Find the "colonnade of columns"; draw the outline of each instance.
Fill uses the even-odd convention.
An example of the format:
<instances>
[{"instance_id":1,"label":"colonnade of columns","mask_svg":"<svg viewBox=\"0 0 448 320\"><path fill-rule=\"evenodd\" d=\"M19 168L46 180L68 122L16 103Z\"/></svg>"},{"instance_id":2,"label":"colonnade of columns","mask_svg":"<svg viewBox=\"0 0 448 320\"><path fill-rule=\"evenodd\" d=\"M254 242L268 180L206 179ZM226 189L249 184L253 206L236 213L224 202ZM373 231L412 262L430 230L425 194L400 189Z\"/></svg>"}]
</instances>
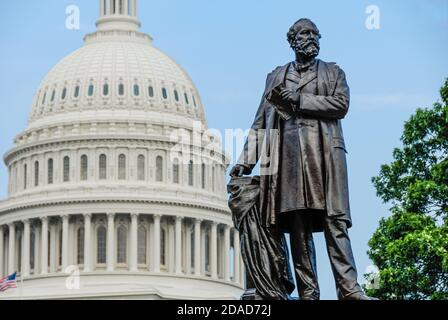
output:
<instances>
[{"instance_id":1,"label":"colonnade of columns","mask_svg":"<svg viewBox=\"0 0 448 320\"><path fill-rule=\"evenodd\" d=\"M45 275L64 271L69 265L76 265L84 272L127 270L131 272L146 271L157 273L163 272L209 277L242 284L244 278L240 252L239 233L232 226L211 221L181 216L168 216L156 214L124 214L118 213L96 214L87 213L75 215L48 216L0 225L0 276L17 272L25 278L31 275ZM126 236L118 236L120 232Z\"/></svg>"}]
</instances>

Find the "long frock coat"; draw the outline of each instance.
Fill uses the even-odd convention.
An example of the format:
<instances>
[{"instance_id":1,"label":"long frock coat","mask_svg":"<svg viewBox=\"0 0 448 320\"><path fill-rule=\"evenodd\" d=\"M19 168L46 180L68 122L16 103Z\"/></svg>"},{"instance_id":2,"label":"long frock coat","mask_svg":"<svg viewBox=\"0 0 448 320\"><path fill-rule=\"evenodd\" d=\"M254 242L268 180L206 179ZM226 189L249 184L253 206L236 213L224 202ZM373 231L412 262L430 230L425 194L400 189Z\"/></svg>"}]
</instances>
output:
<instances>
[{"instance_id":1,"label":"long frock coat","mask_svg":"<svg viewBox=\"0 0 448 320\"><path fill-rule=\"evenodd\" d=\"M346 221L348 228L352 225L350 213L348 183L346 159L346 150L341 123L341 119L345 117L349 108L349 90L343 70L334 63L328 63L317 59L317 72L318 94L301 94L298 114L305 118L317 119L322 138L322 147L324 163L325 214ZM264 93L242 153L237 163L253 169L258 161L260 162L260 209L263 225L269 227L278 224L279 206L282 195L279 190L284 194L286 189L283 185L279 173L282 166L289 166L296 165L297 159L281 159L281 153L280 146L291 141L282 141L280 132L283 122L295 116L286 110L273 105L266 99L272 90L281 84L285 83L286 73L294 61L276 69L268 75ZM316 136L306 134L307 126L298 127L299 134L303 138ZM301 86L313 80L304 78ZM321 227L317 226L314 231L321 231Z\"/></svg>"}]
</instances>

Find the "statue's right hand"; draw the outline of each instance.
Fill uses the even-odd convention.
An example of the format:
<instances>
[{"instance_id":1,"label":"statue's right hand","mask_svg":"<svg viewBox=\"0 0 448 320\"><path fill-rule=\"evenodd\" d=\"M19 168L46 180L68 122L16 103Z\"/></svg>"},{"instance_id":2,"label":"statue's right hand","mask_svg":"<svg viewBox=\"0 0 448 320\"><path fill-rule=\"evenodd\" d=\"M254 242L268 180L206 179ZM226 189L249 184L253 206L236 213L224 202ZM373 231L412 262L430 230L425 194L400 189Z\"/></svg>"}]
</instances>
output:
<instances>
[{"instance_id":1,"label":"statue's right hand","mask_svg":"<svg viewBox=\"0 0 448 320\"><path fill-rule=\"evenodd\" d=\"M241 177L243 176L246 169L244 166L237 164L231 169L230 174L231 177Z\"/></svg>"}]
</instances>

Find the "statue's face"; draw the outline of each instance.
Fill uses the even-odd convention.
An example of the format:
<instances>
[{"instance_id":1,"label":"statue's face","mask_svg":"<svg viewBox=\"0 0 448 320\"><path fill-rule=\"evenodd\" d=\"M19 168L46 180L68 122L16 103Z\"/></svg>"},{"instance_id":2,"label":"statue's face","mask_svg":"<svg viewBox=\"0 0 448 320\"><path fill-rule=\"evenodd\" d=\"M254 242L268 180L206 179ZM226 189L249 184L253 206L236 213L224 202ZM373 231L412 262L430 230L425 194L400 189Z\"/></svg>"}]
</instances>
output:
<instances>
[{"instance_id":1,"label":"statue's face","mask_svg":"<svg viewBox=\"0 0 448 320\"><path fill-rule=\"evenodd\" d=\"M320 49L320 42L319 44L320 35L319 30L316 29L316 27L309 23L304 23L301 27L297 33L293 42L291 45L295 52L300 55L307 58L314 58L318 56Z\"/></svg>"}]
</instances>

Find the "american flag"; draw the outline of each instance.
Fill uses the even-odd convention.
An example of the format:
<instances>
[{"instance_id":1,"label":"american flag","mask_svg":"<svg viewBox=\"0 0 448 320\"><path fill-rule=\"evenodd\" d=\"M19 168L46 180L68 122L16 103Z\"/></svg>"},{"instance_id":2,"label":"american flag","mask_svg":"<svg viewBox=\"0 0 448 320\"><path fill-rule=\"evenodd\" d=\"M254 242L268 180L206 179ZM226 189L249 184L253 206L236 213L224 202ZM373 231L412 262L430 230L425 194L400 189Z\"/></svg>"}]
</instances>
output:
<instances>
[{"instance_id":1,"label":"american flag","mask_svg":"<svg viewBox=\"0 0 448 320\"><path fill-rule=\"evenodd\" d=\"M0 278L0 292L2 292L7 290L10 288L17 288L16 283L16 273L13 274L2 278Z\"/></svg>"}]
</instances>

